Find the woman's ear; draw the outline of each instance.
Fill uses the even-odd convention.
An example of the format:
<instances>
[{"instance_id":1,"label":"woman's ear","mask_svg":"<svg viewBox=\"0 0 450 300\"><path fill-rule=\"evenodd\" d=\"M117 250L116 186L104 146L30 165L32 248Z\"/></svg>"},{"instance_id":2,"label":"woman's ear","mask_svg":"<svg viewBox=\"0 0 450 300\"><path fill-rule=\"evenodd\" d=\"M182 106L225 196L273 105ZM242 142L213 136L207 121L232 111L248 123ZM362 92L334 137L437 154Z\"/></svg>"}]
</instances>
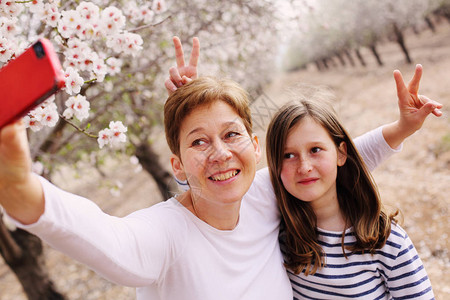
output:
<instances>
[{"instance_id":1,"label":"woman's ear","mask_svg":"<svg viewBox=\"0 0 450 300\"><path fill-rule=\"evenodd\" d=\"M341 142L338 148L338 152L337 163L338 166L342 166L345 164L347 157L347 146L345 142L343 142L345 141Z\"/></svg>"},{"instance_id":2,"label":"woman's ear","mask_svg":"<svg viewBox=\"0 0 450 300\"><path fill-rule=\"evenodd\" d=\"M256 162L259 163L261 159L262 154L261 153L261 149L259 143L258 137L255 135L253 135L252 140L253 145L255 150Z\"/></svg>"},{"instance_id":3,"label":"woman's ear","mask_svg":"<svg viewBox=\"0 0 450 300\"><path fill-rule=\"evenodd\" d=\"M172 154L170 158L170 160L173 172L176 178L181 181L185 181L187 178L185 173L183 164L182 164L181 160L177 155L173 154Z\"/></svg>"}]
</instances>

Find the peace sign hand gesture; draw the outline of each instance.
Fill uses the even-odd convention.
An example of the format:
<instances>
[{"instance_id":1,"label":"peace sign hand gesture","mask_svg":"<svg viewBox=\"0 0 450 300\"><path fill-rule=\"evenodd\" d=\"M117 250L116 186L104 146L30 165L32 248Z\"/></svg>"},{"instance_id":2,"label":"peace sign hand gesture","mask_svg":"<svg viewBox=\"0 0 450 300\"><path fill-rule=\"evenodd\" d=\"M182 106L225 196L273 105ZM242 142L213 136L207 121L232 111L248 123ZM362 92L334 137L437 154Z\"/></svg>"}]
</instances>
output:
<instances>
[{"instance_id":1,"label":"peace sign hand gesture","mask_svg":"<svg viewBox=\"0 0 450 300\"><path fill-rule=\"evenodd\" d=\"M421 128L425 120L431 113L438 117L442 116L442 104L430 99L423 95L418 95L419 84L422 76L423 70L422 66L419 64L416 66L414 75L407 87L399 70L395 70L393 74L396 84L400 115L398 120L383 127L383 136L391 148L396 148L408 137Z\"/></svg>"},{"instance_id":2,"label":"peace sign hand gesture","mask_svg":"<svg viewBox=\"0 0 450 300\"><path fill-rule=\"evenodd\" d=\"M171 67L169 70L170 77L165 81L165 86L167 90L169 95L170 95L179 87L197 78L198 74L197 66L199 58L200 50L200 46L198 38L196 37L193 38L193 45L191 54L188 65L185 65L184 54L182 46L180 39L174 35L173 40L175 51L177 67Z\"/></svg>"},{"instance_id":3,"label":"peace sign hand gesture","mask_svg":"<svg viewBox=\"0 0 450 300\"><path fill-rule=\"evenodd\" d=\"M405 84L401 73L399 70L395 70L393 75L396 83L398 99L398 103L400 112L399 126L407 130L411 131L411 134L420 129L426 118L431 113L438 117L442 116L442 112L438 109L442 108L442 104L432 100L425 96L418 94L419 85L423 71L422 65L418 64L415 69L415 72L413 77L407 87Z\"/></svg>"}]
</instances>

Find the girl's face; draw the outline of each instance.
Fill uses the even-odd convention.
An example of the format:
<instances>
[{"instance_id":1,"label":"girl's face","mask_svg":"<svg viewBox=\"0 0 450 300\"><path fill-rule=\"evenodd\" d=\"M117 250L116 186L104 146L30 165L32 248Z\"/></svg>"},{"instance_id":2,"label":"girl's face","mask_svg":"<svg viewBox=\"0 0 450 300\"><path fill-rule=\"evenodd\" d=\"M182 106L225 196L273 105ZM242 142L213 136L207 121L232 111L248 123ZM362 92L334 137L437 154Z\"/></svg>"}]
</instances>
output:
<instances>
[{"instance_id":1,"label":"girl's face","mask_svg":"<svg viewBox=\"0 0 450 300\"><path fill-rule=\"evenodd\" d=\"M326 205L332 201L337 200L336 184L337 168L345 163L346 158L345 154L340 154L332 139L324 127L310 117L306 117L298 122L295 126L290 129L286 142L284 154L284 158L281 173L281 179L286 190L295 197L304 201L310 202L313 208L317 205ZM345 153L346 147L344 142L340 144L340 149Z\"/></svg>"},{"instance_id":2,"label":"girl's face","mask_svg":"<svg viewBox=\"0 0 450 300\"><path fill-rule=\"evenodd\" d=\"M180 157L173 155L171 161L174 172L178 179L183 180L188 179L192 195L196 199L200 198L209 201L224 203L231 203L240 201L249 188L254 178L256 170L256 165L260 158L260 150L257 139L249 136L242 120L236 113L231 106L222 101L216 101L210 105L206 105L198 108L189 114L184 120L180 129Z\"/></svg>"}]
</instances>

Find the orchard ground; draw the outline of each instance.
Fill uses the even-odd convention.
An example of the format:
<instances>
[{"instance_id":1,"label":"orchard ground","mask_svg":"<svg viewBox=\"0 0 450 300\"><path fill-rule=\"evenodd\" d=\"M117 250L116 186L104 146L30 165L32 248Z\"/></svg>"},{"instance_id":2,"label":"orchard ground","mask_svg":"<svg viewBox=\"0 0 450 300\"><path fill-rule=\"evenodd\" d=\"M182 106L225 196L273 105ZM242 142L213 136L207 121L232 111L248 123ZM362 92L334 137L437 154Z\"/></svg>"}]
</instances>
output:
<instances>
[{"instance_id":1,"label":"orchard ground","mask_svg":"<svg viewBox=\"0 0 450 300\"><path fill-rule=\"evenodd\" d=\"M431 116L425 123L422 129L407 140L402 151L389 159L376 169L373 174L378 185L384 204L390 209L399 208L403 215L403 226L413 241L425 266L432 283L436 299L450 299L450 279L447 275L450 265L448 232L450 228L449 210L450 178L450 24L442 23L435 34L426 30L419 35L410 34L405 38L415 64L420 62L425 69L419 92L444 104L444 116L438 118ZM312 64L307 69L278 76L274 82L265 89L265 94L254 103L256 132L264 145L264 131L262 127L267 126L269 117L274 112L269 108L278 108L287 98L287 90L294 89L298 83L329 86L337 97L335 107L350 134L355 137L378 126L395 120L398 115L396 92L392 73L393 69L400 69L406 81L411 80L415 66L406 64L397 44L386 43L379 48L384 67L379 67L369 52L361 51L367 63L367 67L340 66L324 72L318 72ZM103 179L97 171L82 165L75 171L67 166L53 175L54 182L61 187L88 197L96 202L107 212L121 217L139 208L147 207L163 199L155 197L158 193L155 185L147 174L130 163L128 159L110 161L103 171L108 175ZM47 247L45 252L47 268L58 289L70 299L135 299L135 289L113 285L75 261ZM0 265L0 300L22 300L26 299L19 284L13 274L2 261ZM168 151L162 132L156 142L156 147L161 154L161 159L168 162ZM119 198L111 196L110 187L119 181L123 184Z\"/></svg>"}]
</instances>

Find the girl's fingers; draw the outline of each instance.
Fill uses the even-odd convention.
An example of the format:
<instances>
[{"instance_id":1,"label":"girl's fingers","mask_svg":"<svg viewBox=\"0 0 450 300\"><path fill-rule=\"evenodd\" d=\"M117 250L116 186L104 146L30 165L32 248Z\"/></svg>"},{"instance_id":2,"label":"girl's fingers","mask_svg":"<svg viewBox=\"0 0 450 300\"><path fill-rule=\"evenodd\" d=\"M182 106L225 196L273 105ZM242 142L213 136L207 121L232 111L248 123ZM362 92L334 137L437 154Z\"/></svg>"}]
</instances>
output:
<instances>
[{"instance_id":1,"label":"girl's fingers","mask_svg":"<svg viewBox=\"0 0 450 300\"><path fill-rule=\"evenodd\" d=\"M200 53L200 46L199 39L196 37L194 37L193 40L193 45L189 63L190 66L197 67Z\"/></svg>"},{"instance_id":2,"label":"girl's fingers","mask_svg":"<svg viewBox=\"0 0 450 300\"><path fill-rule=\"evenodd\" d=\"M170 78L169 78L165 81L165 85L166 89L167 90L169 95L171 95L175 90L176 92L177 88L174 84Z\"/></svg>"},{"instance_id":3,"label":"girl's fingers","mask_svg":"<svg viewBox=\"0 0 450 300\"><path fill-rule=\"evenodd\" d=\"M423 103L423 106L428 105L431 107L435 107L434 108L431 112L433 114L438 117L442 116L442 111L440 110L443 106L442 104L427 97L423 95L419 95L419 100L420 98L421 103ZM429 103L431 104L428 104Z\"/></svg>"},{"instance_id":4,"label":"girl's fingers","mask_svg":"<svg viewBox=\"0 0 450 300\"><path fill-rule=\"evenodd\" d=\"M182 83L185 84L186 84L192 81L193 79L190 78L186 76L183 76L182 79Z\"/></svg>"},{"instance_id":5,"label":"girl's fingers","mask_svg":"<svg viewBox=\"0 0 450 300\"><path fill-rule=\"evenodd\" d=\"M419 86L423 71L423 69L422 65L418 64L416 66L414 75L412 79L408 85L408 89L411 94L417 94L419 89Z\"/></svg>"},{"instance_id":6,"label":"girl's fingers","mask_svg":"<svg viewBox=\"0 0 450 300\"><path fill-rule=\"evenodd\" d=\"M409 97L409 93L407 88L404 82L403 77L400 71L399 70L395 70L394 73L393 73L396 84L397 93L399 101L402 101L408 97Z\"/></svg>"},{"instance_id":7,"label":"girl's fingers","mask_svg":"<svg viewBox=\"0 0 450 300\"><path fill-rule=\"evenodd\" d=\"M179 69L175 67L171 67L169 70L170 78L174 84L178 87L182 86L182 79L180 74L178 70Z\"/></svg>"},{"instance_id":8,"label":"girl's fingers","mask_svg":"<svg viewBox=\"0 0 450 300\"><path fill-rule=\"evenodd\" d=\"M176 36L173 37L173 42L175 50L175 53L177 65L179 68L185 66L184 55L183 49L182 46L180 39Z\"/></svg>"}]
</instances>

